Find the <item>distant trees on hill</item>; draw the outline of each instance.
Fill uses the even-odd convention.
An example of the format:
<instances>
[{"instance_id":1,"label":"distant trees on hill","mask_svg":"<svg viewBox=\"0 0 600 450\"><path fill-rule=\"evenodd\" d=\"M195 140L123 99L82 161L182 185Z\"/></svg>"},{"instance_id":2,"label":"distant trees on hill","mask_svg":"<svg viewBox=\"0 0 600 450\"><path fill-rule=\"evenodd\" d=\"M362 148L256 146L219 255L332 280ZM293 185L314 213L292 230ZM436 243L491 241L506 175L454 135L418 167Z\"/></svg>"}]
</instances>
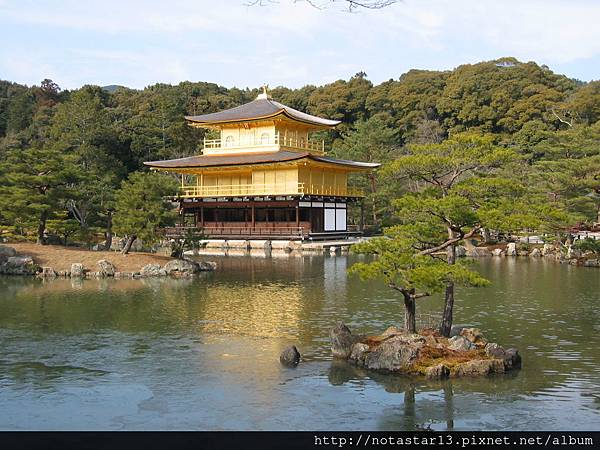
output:
<instances>
[{"instance_id":1,"label":"distant trees on hill","mask_svg":"<svg viewBox=\"0 0 600 450\"><path fill-rule=\"evenodd\" d=\"M533 195L546 197L578 223L598 221L600 186L600 82L584 83L556 73L533 62L523 63L513 58L502 59L460 66L452 71L413 70L375 86L362 71L348 80L341 80L322 86L308 85L298 89L276 87L270 92L274 99L303 111L344 121L336 130L320 134L336 157L389 163L409 154L412 145L438 145L458 134L466 132L491 139L499 147L509 149L519 155L521 163L506 175L516 177ZM143 161L187 156L198 153L205 131L187 126L182 116L214 112L254 100L259 89L226 88L213 83L183 82L177 85L158 84L139 90L113 86L108 89L88 85L73 91L63 90L52 80L44 80L37 86L29 87L8 81L0 81L0 229L5 235L39 237L41 213L58 229L60 220L77 221L81 231L70 240L92 241L99 235L111 236L116 191L132 172L144 171ZM353 179L354 183L366 189L369 224L377 228L402 221L392 206L392 200L424 187L419 180L387 176L384 169L374 177ZM48 190L34 181L51 175L60 181L56 189Z\"/></svg>"}]
</instances>

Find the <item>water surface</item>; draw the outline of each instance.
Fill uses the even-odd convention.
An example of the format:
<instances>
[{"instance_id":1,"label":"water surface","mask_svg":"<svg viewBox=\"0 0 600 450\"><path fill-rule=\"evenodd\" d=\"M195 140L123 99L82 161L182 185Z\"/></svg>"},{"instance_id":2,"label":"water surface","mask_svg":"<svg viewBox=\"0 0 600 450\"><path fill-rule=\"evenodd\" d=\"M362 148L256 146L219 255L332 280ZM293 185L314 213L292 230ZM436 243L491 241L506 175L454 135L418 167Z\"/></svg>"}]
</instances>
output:
<instances>
[{"instance_id":1,"label":"water surface","mask_svg":"<svg viewBox=\"0 0 600 450\"><path fill-rule=\"evenodd\" d=\"M237 256L217 258L220 270L193 280L61 280L47 281L0 276L0 429L68 430L91 429L124 430L227 430L231 429L302 430L332 429L341 430L413 430L417 428L468 430L600 430L600 270L511 258L487 258L473 266L494 283L488 289L459 289L454 322L480 327L492 341L520 348L524 362L522 371L480 379L429 382L409 377L373 374L330 359L327 332L338 319L360 333L376 333L390 325L402 323L402 302L394 292L377 282L363 282L345 273L356 257L319 257L250 258ZM279 352L290 343L299 346L304 361L295 369L282 368L278 361ZM423 323L437 321L441 297L419 300L418 313Z\"/></svg>"}]
</instances>

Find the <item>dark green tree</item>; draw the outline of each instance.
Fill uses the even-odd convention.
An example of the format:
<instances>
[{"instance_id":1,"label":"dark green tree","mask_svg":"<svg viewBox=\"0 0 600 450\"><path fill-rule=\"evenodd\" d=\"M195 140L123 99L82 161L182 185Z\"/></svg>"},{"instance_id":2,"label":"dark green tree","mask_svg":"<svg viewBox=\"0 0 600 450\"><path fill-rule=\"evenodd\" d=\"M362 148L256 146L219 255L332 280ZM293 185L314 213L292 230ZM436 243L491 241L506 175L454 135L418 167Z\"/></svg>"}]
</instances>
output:
<instances>
[{"instance_id":1,"label":"dark green tree","mask_svg":"<svg viewBox=\"0 0 600 450\"><path fill-rule=\"evenodd\" d=\"M121 185L115 196L114 228L116 232L128 236L127 242L123 250L124 255L129 252L134 241L139 237L144 243L150 243L158 240L160 228L173 224L176 218L172 205L165 197L176 194L178 187L176 181L171 177L158 173L133 172Z\"/></svg>"},{"instance_id":2,"label":"dark green tree","mask_svg":"<svg viewBox=\"0 0 600 450\"><path fill-rule=\"evenodd\" d=\"M0 207L4 220L14 225L23 224L36 228L37 244L43 244L47 221L55 214L62 211L65 200L69 198L72 187L82 179L82 174L71 155L66 155L55 145L36 145L23 149L13 149L5 152L4 158L0 160L0 178L5 181L0 185Z\"/></svg>"}]
</instances>

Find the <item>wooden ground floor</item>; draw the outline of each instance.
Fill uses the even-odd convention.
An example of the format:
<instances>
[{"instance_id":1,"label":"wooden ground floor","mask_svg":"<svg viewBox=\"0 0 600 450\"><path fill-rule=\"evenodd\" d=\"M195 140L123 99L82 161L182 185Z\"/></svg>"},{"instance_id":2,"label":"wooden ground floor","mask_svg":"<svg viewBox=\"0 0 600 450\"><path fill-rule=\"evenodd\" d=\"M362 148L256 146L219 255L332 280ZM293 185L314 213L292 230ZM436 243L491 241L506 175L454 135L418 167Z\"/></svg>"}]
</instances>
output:
<instances>
[{"instance_id":1,"label":"wooden ground floor","mask_svg":"<svg viewBox=\"0 0 600 450\"><path fill-rule=\"evenodd\" d=\"M330 197L326 198L247 199L206 199L180 200L180 230L193 228L198 230L208 237L241 238L253 238L260 237L272 239L328 239L362 234L363 225L362 200L356 199Z\"/></svg>"}]
</instances>

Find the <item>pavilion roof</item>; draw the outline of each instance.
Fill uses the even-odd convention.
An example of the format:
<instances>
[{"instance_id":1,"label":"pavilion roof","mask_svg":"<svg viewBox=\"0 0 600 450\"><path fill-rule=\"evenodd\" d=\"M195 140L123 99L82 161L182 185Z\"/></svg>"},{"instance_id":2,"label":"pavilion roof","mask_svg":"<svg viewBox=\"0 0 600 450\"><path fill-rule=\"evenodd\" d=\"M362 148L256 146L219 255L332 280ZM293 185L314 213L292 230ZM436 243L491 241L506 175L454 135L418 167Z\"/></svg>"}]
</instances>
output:
<instances>
[{"instance_id":1,"label":"pavilion roof","mask_svg":"<svg viewBox=\"0 0 600 450\"><path fill-rule=\"evenodd\" d=\"M267 119L282 115L294 120L322 127L333 127L339 124L340 121L322 118L305 113L297 110L273 100L265 95L259 96L257 99L245 104L229 109L218 112L208 114L193 116L184 116L187 121L201 125L213 125L234 122L243 122L253 120Z\"/></svg>"},{"instance_id":2,"label":"pavilion roof","mask_svg":"<svg viewBox=\"0 0 600 450\"><path fill-rule=\"evenodd\" d=\"M152 168L165 170L174 169L209 168L209 167L232 166L275 163L286 162L305 159L357 169L371 169L381 166L377 163L369 163L338 159L324 156L320 156L305 152L280 151L268 153L254 153L223 155L202 155L176 159L157 161L144 162L144 164Z\"/></svg>"}]
</instances>

